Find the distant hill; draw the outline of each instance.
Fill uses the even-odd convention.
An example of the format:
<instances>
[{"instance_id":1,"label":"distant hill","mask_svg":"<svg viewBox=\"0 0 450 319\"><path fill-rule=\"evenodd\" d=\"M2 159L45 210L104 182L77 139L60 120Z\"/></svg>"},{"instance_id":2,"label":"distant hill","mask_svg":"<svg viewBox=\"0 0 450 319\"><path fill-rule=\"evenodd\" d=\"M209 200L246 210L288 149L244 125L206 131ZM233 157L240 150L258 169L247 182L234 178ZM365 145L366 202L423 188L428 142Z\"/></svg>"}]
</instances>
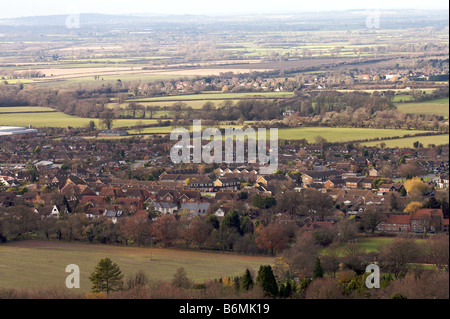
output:
<instances>
[{"instance_id":1,"label":"distant hill","mask_svg":"<svg viewBox=\"0 0 450 319\"><path fill-rule=\"evenodd\" d=\"M295 25L298 30L306 30L334 28L356 28L365 27L366 17L372 12L365 10L349 10L338 12L319 12L276 14L272 15L267 14L259 15L232 15L215 16L193 15L156 15L143 13L122 15L113 15L93 13L81 13L79 17L81 27L106 26L124 27L129 26L168 24L192 24L197 25L226 23L230 25L240 25L245 24L256 28L262 25ZM439 28L448 27L449 16L446 11L393 10L385 11L379 11L382 28L394 28L415 27L419 25L423 28L431 26ZM51 15L47 16L40 16L0 19L0 26L7 27L44 27L65 26L69 15Z\"/></svg>"}]
</instances>

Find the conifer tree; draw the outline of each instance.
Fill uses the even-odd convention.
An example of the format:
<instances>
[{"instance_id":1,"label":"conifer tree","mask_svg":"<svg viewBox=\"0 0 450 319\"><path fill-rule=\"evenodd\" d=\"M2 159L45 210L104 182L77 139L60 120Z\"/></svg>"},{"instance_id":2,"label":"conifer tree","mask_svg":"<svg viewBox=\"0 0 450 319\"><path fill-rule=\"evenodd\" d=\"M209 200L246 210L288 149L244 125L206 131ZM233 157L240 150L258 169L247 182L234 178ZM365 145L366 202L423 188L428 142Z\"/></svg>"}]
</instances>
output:
<instances>
[{"instance_id":1,"label":"conifer tree","mask_svg":"<svg viewBox=\"0 0 450 319\"><path fill-rule=\"evenodd\" d=\"M89 278L92 284L92 292L105 292L108 294L115 291L122 289L122 280L123 276L119 267L117 264L112 262L110 258L105 258L100 260L96 267L93 273L91 273Z\"/></svg>"}]
</instances>

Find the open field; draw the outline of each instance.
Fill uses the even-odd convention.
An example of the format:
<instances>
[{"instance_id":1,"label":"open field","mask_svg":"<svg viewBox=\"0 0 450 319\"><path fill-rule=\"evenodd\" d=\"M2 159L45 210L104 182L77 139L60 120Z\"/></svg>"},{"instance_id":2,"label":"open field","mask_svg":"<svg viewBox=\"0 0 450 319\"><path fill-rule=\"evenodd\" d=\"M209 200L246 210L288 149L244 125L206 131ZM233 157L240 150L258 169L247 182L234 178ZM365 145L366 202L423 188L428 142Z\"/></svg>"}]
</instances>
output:
<instances>
[{"instance_id":1,"label":"open field","mask_svg":"<svg viewBox=\"0 0 450 319\"><path fill-rule=\"evenodd\" d=\"M357 238L356 242L361 249L367 253L372 252L376 252L383 248L383 247L391 242L396 238L394 237L370 237L364 238ZM426 239L418 239L415 241L419 244L424 243L428 240ZM346 243L340 243L337 248L342 249L345 247ZM321 250L321 254L326 254L329 248L328 247ZM341 256L344 256L344 252L341 250L340 253Z\"/></svg>"},{"instance_id":2,"label":"open field","mask_svg":"<svg viewBox=\"0 0 450 319\"><path fill-rule=\"evenodd\" d=\"M344 93L347 92L361 92L370 93L386 91L393 91L399 93L406 93L411 92L412 89L375 89L367 90L369 89L359 90L353 90L349 89L351 90L338 90L336 91ZM431 93L437 89L434 88L425 88L421 89L417 89L426 94L427 94ZM409 98L406 96L400 96L405 100ZM397 99L400 99L400 97L397 97ZM394 100L395 102L395 97Z\"/></svg>"},{"instance_id":3,"label":"open field","mask_svg":"<svg viewBox=\"0 0 450 319\"><path fill-rule=\"evenodd\" d=\"M205 103L209 102L213 103L217 108L225 100L183 100L182 102L187 104L188 107L192 107L194 109L201 109ZM158 106L162 108L166 107L170 107L174 105L175 101L167 100L168 101L152 102L136 102L140 104L140 105L152 107ZM161 117L165 115L170 116L170 111L157 111L155 117ZM114 109L118 103L110 103L106 106L111 109ZM131 101L126 102L119 105L122 109L126 108ZM235 103L240 100L227 100Z\"/></svg>"},{"instance_id":4,"label":"open field","mask_svg":"<svg viewBox=\"0 0 450 319\"><path fill-rule=\"evenodd\" d=\"M289 140L298 139L305 139L309 142L314 142L314 140L318 135L330 142L342 142L356 140L379 138L386 137L403 136L409 134L423 133L425 131L398 130L392 129L378 129L356 128L345 128L323 127L300 127L296 128L285 128L279 129L279 139L285 139Z\"/></svg>"},{"instance_id":5,"label":"open field","mask_svg":"<svg viewBox=\"0 0 450 319\"><path fill-rule=\"evenodd\" d=\"M93 271L100 258L108 257L118 264L125 276L134 274L140 270L144 271L152 282L163 281L171 281L174 274L179 267L184 267L190 279L199 283L209 279L215 279L224 276L234 276L243 275L247 268L257 271L260 265L274 264L274 258L266 257L254 257L238 255L156 248L123 247L74 243L35 241L25 241L0 245L0 288L23 288L64 286L67 275L65 271L67 265L76 264L80 267L81 277L81 290L86 292L90 290L89 274Z\"/></svg>"},{"instance_id":6,"label":"open field","mask_svg":"<svg viewBox=\"0 0 450 319\"><path fill-rule=\"evenodd\" d=\"M0 114L5 113L17 113L36 112L54 112L55 110L51 108L47 107L29 106L15 106L13 107L0 107Z\"/></svg>"},{"instance_id":7,"label":"open field","mask_svg":"<svg viewBox=\"0 0 450 319\"><path fill-rule=\"evenodd\" d=\"M433 114L443 116L447 118L449 117L449 97L435 100L428 101L417 103L409 103L397 104L397 108L404 113L419 114Z\"/></svg>"},{"instance_id":8,"label":"open field","mask_svg":"<svg viewBox=\"0 0 450 319\"><path fill-rule=\"evenodd\" d=\"M385 143L387 148L396 148L394 147L403 148L413 148L413 144L417 141L423 144L424 148L431 144L437 145L442 145L449 144L449 135L438 135L436 136L427 136L413 137L400 139L380 141L362 143L362 145L370 147L374 147L378 145L383 142Z\"/></svg>"},{"instance_id":9,"label":"open field","mask_svg":"<svg viewBox=\"0 0 450 319\"><path fill-rule=\"evenodd\" d=\"M55 127L64 128L69 126L74 127L84 127L88 125L90 121L94 121L96 125L100 124L98 119L82 118L71 116L58 112L54 112L52 113L30 113L8 114L1 114L0 119L0 125L15 126L27 126L30 124L34 127ZM114 127L125 127L137 125L137 121L142 121L143 124L153 124L157 123L157 120L143 119L145 120L133 119L119 119L114 121Z\"/></svg>"}]
</instances>

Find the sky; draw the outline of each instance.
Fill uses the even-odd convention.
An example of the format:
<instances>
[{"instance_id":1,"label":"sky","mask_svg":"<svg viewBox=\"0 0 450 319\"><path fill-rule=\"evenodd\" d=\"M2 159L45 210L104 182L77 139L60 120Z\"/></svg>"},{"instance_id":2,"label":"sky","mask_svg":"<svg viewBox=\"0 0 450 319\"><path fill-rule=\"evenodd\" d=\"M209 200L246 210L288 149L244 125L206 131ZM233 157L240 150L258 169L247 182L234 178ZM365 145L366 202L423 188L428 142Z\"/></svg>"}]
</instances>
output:
<instances>
[{"instance_id":1,"label":"sky","mask_svg":"<svg viewBox=\"0 0 450 319\"><path fill-rule=\"evenodd\" d=\"M16 1L0 0L0 18L10 18L28 16L36 16L60 14L89 13L118 14L135 14L139 13L154 14L195 14L208 15L245 14L251 13L255 14L276 13L311 12L318 11L338 11L354 9L372 10L377 9L383 10L408 8L413 9L440 9L448 11L449 5L447 0L356 0L321 0L317 1L303 0L186 0L22 0Z\"/></svg>"}]
</instances>

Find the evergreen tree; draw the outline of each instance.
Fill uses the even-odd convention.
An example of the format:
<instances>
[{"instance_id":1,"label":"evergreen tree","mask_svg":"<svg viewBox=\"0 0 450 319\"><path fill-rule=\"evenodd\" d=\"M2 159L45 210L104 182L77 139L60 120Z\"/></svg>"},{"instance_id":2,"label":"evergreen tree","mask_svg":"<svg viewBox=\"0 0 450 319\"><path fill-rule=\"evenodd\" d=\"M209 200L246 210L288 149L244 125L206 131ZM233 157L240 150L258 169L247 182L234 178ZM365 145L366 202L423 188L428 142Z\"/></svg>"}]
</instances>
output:
<instances>
[{"instance_id":1,"label":"evergreen tree","mask_svg":"<svg viewBox=\"0 0 450 319\"><path fill-rule=\"evenodd\" d=\"M105 292L108 294L112 291L116 291L121 289L122 285L122 280L123 276L119 267L116 263L113 263L110 258L101 259L95 268L94 272L90 274L89 278L92 284L92 292Z\"/></svg>"},{"instance_id":2,"label":"evergreen tree","mask_svg":"<svg viewBox=\"0 0 450 319\"><path fill-rule=\"evenodd\" d=\"M292 281L288 280L285 287L285 293L284 298L287 298L291 297L292 293L292 287L291 282Z\"/></svg>"},{"instance_id":3,"label":"evergreen tree","mask_svg":"<svg viewBox=\"0 0 450 319\"><path fill-rule=\"evenodd\" d=\"M324 272L320 262L320 260L317 256L316 258L313 271L313 279L322 278L323 278L323 276Z\"/></svg>"},{"instance_id":4,"label":"evergreen tree","mask_svg":"<svg viewBox=\"0 0 450 319\"><path fill-rule=\"evenodd\" d=\"M278 286L272 269L270 265L266 266L260 266L260 267L256 281L257 284L261 286L264 292L268 295L272 297L276 297L278 294Z\"/></svg>"},{"instance_id":5,"label":"evergreen tree","mask_svg":"<svg viewBox=\"0 0 450 319\"><path fill-rule=\"evenodd\" d=\"M242 288L246 290L248 290L253 287L254 284L252 276L249 270L250 269L247 269L242 279Z\"/></svg>"}]
</instances>

